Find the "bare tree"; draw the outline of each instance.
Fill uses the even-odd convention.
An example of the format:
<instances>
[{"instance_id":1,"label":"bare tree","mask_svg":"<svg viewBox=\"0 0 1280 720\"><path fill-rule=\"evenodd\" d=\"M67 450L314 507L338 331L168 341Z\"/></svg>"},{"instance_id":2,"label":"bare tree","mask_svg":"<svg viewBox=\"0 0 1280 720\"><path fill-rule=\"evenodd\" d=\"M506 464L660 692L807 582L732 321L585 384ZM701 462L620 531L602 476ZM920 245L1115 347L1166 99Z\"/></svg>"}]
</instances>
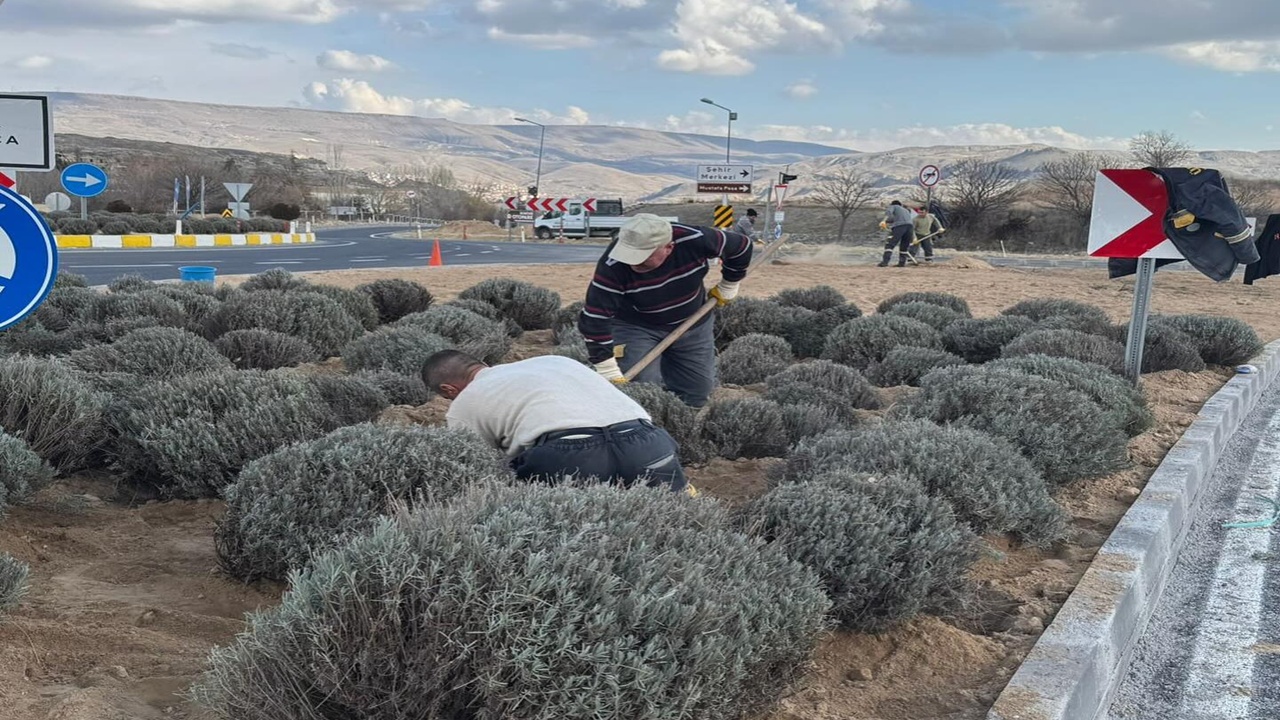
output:
<instances>
[{"instance_id":1,"label":"bare tree","mask_svg":"<svg viewBox=\"0 0 1280 720\"><path fill-rule=\"evenodd\" d=\"M1016 170L1006 164L971 158L959 162L949 168L945 176L949 178L947 193L951 209L948 213L952 224L959 226L982 221L997 213L1008 211L1020 197L1025 187Z\"/></svg>"},{"instance_id":2,"label":"bare tree","mask_svg":"<svg viewBox=\"0 0 1280 720\"><path fill-rule=\"evenodd\" d=\"M1259 180L1240 178L1224 178L1231 195L1239 208L1246 216L1257 218L1259 226L1265 223L1267 217L1275 211L1276 183Z\"/></svg>"},{"instance_id":3,"label":"bare tree","mask_svg":"<svg viewBox=\"0 0 1280 720\"><path fill-rule=\"evenodd\" d=\"M1190 146L1168 131L1144 131L1130 140L1129 148L1135 162L1144 167L1166 168L1183 166L1191 160L1194 155Z\"/></svg>"},{"instance_id":4,"label":"bare tree","mask_svg":"<svg viewBox=\"0 0 1280 720\"><path fill-rule=\"evenodd\" d=\"M1087 222L1091 216L1093 193L1097 173L1100 169L1119 167L1122 161L1112 157L1085 152L1078 152L1061 159L1044 163L1038 170L1039 176L1036 185L1047 205L1080 222Z\"/></svg>"},{"instance_id":5,"label":"bare tree","mask_svg":"<svg viewBox=\"0 0 1280 720\"><path fill-rule=\"evenodd\" d=\"M869 177L850 167L841 167L831 174L819 177L818 184L813 196L818 202L835 210L839 216L838 242L842 242L844 238L848 219L852 214L866 206L874 196L872 182Z\"/></svg>"}]
</instances>

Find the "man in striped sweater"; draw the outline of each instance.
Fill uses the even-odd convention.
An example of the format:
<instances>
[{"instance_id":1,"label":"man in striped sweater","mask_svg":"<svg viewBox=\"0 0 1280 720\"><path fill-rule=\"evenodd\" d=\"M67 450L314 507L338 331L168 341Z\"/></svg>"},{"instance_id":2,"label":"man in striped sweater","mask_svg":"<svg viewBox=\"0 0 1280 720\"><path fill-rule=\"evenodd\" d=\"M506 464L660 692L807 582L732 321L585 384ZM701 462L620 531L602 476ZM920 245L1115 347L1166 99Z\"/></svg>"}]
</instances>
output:
<instances>
[{"instance_id":1,"label":"man in striped sweater","mask_svg":"<svg viewBox=\"0 0 1280 720\"><path fill-rule=\"evenodd\" d=\"M589 360L600 374L615 382L625 382L624 374L707 301L709 293L722 306L734 299L751 263L753 248L751 239L737 232L672 223L651 214L641 214L629 219L598 262L578 323L589 350ZM703 407L715 386L714 315L708 314L635 378L637 382L660 383L692 407ZM721 280L708 294L704 282L712 257L721 259Z\"/></svg>"}]
</instances>

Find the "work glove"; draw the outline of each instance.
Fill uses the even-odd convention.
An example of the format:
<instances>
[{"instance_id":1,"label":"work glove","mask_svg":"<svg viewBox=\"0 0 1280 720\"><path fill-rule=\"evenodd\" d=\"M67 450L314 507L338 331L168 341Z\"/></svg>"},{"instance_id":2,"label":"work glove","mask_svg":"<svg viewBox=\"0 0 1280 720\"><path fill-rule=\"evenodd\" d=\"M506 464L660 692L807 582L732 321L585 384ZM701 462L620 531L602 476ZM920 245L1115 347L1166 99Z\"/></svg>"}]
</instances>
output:
<instances>
[{"instance_id":1,"label":"work glove","mask_svg":"<svg viewBox=\"0 0 1280 720\"><path fill-rule=\"evenodd\" d=\"M738 293L740 282L730 282L722 280L719 284L710 290L709 295L717 300L717 307L724 307L735 299Z\"/></svg>"},{"instance_id":2,"label":"work glove","mask_svg":"<svg viewBox=\"0 0 1280 720\"><path fill-rule=\"evenodd\" d=\"M882 220L879 224L879 228L882 230L886 230L888 229L888 225L887 221Z\"/></svg>"},{"instance_id":3,"label":"work glove","mask_svg":"<svg viewBox=\"0 0 1280 720\"><path fill-rule=\"evenodd\" d=\"M605 378L616 384L625 384L627 381L619 366L616 358L611 358L603 362L598 363L593 366L600 375Z\"/></svg>"}]
</instances>

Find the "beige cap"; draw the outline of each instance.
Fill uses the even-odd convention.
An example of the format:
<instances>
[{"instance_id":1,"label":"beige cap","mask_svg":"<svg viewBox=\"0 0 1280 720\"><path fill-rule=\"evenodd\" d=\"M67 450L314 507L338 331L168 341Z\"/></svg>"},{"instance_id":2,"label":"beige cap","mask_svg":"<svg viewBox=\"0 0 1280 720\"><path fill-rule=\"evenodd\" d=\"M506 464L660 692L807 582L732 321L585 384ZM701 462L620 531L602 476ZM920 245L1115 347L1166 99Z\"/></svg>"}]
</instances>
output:
<instances>
[{"instance_id":1,"label":"beige cap","mask_svg":"<svg viewBox=\"0 0 1280 720\"><path fill-rule=\"evenodd\" d=\"M672 228L670 222L653 214L641 213L627 220L620 228L617 242L609 254L610 259L629 265L638 265L643 263L659 248L672 241Z\"/></svg>"}]
</instances>

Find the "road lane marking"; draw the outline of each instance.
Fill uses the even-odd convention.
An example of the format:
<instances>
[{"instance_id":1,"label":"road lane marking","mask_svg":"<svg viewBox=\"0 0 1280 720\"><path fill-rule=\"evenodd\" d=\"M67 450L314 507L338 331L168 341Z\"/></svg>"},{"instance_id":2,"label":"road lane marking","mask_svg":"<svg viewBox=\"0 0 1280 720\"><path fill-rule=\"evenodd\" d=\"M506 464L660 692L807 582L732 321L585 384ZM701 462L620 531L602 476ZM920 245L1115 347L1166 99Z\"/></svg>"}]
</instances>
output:
<instances>
[{"instance_id":1,"label":"road lane marking","mask_svg":"<svg viewBox=\"0 0 1280 720\"><path fill-rule=\"evenodd\" d=\"M66 265L67 268L83 268L88 269L109 268L113 269L126 268L148 268L146 267L163 268L174 267L174 264L91 264L89 265Z\"/></svg>"}]
</instances>

